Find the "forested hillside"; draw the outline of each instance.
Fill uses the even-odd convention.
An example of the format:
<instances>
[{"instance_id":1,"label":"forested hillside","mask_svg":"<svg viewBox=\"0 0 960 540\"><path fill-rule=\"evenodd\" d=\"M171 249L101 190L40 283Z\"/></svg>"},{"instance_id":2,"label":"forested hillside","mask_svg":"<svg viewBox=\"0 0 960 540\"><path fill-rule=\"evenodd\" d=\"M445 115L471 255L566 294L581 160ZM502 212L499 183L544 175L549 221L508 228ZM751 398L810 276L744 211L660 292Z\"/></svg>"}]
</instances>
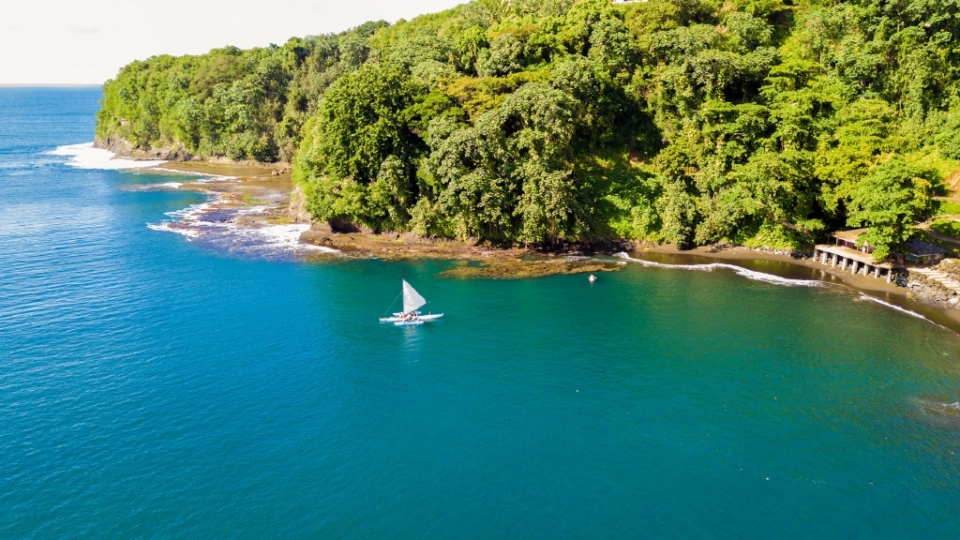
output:
<instances>
[{"instance_id":1,"label":"forested hillside","mask_svg":"<svg viewBox=\"0 0 960 540\"><path fill-rule=\"evenodd\" d=\"M868 239L881 257L911 235L914 221L936 211L935 194L946 194L944 180L960 167L960 0L677 0L614 5L607 0L478 0L448 11L390 25L373 22L341 34L292 39L284 45L246 51L228 48L193 57L157 57L131 64L106 85L97 138L120 137L141 148L179 145L193 154L265 161L290 160L315 219L348 221L381 230L541 245L609 238L645 239L688 245L725 240L751 245L800 248L831 230L869 225Z\"/></svg>"}]
</instances>

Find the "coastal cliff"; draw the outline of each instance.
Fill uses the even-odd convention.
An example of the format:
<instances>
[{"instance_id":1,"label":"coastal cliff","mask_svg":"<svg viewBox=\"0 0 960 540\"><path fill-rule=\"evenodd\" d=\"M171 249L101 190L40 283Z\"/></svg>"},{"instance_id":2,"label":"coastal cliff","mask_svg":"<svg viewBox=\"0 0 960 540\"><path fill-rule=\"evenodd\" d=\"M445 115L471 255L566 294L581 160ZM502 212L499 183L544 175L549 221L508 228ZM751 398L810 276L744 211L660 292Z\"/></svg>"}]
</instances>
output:
<instances>
[{"instance_id":1,"label":"coastal cliff","mask_svg":"<svg viewBox=\"0 0 960 540\"><path fill-rule=\"evenodd\" d=\"M94 142L94 147L108 150L120 156L136 159L174 161L185 162L194 161L237 165L268 166L274 168L278 174L290 171L290 164L282 161L266 162L254 160L234 159L224 156L193 154L181 143L169 146L141 148L137 147L130 142L118 136L110 136L108 137L97 137Z\"/></svg>"},{"instance_id":2,"label":"coastal cliff","mask_svg":"<svg viewBox=\"0 0 960 540\"><path fill-rule=\"evenodd\" d=\"M191 154L181 145L174 147L141 149L136 147L128 141L117 136L103 138L97 137L94 142L94 147L105 149L121 156L128 157L135 159L153 160L157 159L171 161L180 161L203 160L200 156L195 156Z\"/></svg>"}]
</instances>

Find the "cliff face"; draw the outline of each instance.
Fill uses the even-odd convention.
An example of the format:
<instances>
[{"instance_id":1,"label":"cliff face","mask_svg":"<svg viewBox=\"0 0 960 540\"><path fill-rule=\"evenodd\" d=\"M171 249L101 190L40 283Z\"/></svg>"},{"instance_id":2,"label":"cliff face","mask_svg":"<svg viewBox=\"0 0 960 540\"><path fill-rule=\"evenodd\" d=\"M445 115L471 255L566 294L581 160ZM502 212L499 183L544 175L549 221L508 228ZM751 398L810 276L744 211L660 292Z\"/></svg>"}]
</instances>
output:
<instances>
[{"instance_id":1,"label":"cliff face","mask_svg":"<svg viewBox=\"0 0 960 540\"><path fill-rule=\"evenodd\" d=\"M94 147L105 149L119 155L136 159L148 159L153 160L158 159L170 161L184 161L199 160L200 158L191 154L181 145L174 147L142 149L136 147L128 141L119 137L113 136L104 138L97 137L94 143Z\"/></svg>"},{"instance_id":2,"label":"cliff face","mask_svg":"<svg viewBox=\"0 0 960 540\"><path fill-rule=\"evenodd\" d=\"M175 161L197 161L244 165L258 165L271 166L281 170L290 169L290 164L285 162L262 162L254 160L234 160L224 156L207 156L192 154L181 144L169 147L151 147L147 149L138 148L128 141L120 137L114 136L107 137L97 137L94 142L95 147L108 150L118 155L135 159Z\"/></svg>"}]
</instances>

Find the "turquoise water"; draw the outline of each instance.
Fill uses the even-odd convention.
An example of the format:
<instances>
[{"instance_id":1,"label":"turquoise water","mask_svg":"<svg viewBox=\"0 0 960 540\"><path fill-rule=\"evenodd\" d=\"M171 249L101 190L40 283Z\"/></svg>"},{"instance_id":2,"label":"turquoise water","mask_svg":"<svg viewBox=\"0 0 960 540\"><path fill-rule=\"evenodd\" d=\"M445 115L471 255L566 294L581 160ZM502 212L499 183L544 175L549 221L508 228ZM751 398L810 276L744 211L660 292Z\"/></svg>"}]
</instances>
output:
<instances>
[{"instance_id":1,"label":"turquoise water","mask_svg":"<svg viewBox=\"0 0 960 540\"><path fill-rule=\"evenodd\" d=\"M956 538L960 524L960 405L960 338L927 321L864 300L840 287L784 286L753 280L724 269L707 272L629 266L590 285L582 275L519 281L458 281L436 277L452 263L300 262L272 251L233 250L146 227L204 199L195 193L130 189L166 178L132 172L74 168L45 151L91 140L98 89L0 89L0 538L673 538L818 537ZM396 296L405 277L447 317L419 328L382 327L376 320Z\"/></svg>"}]
</instances>

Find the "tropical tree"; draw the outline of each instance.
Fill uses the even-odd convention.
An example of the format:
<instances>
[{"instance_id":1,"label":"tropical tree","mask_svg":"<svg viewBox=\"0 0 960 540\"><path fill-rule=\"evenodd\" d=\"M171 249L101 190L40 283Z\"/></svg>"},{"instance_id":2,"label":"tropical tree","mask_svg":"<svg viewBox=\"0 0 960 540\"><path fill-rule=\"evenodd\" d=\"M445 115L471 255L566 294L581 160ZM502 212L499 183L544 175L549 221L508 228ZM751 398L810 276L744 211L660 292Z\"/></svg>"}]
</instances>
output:
<instances>
[{"instance_id":1,"label":"tropical tree","mask_svg":"<svg viewBox=\"0 0 960 540\"><path fill-rule=\"evenodd\" d=\"M890 254L891 250L906 242L914 231L914 223L930 209L932 185L930 178L937 173L912 166L900 159L896 159L878 166L854 189L850 204L850 213L847 224L854 227L866 225L869 229L859 240L874 247L873 257L877 260L882 260Z\"/></svg>"}]
</instances>

